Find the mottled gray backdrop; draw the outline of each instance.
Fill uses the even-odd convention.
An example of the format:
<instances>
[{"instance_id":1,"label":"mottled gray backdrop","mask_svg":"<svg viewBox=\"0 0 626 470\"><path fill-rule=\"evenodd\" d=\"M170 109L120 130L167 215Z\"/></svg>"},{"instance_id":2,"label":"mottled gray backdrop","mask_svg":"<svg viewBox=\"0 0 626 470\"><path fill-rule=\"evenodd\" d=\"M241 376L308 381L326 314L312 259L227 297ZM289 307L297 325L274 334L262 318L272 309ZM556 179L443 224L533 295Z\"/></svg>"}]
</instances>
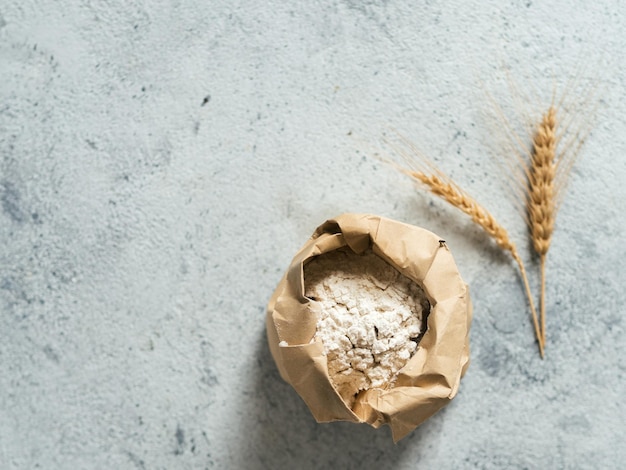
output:
<instances>
[{"instance_id":1,"label":"mottled gray backdrop","mask_svg":"<svg viewBox=\"0 0 626 470\"><path fill-rule=\"evenodd\" d=\"M0 469L208 468L233 469L402 468L616 468L625 461L626 383L625 296L626 108L626 8L621 1L389 1L259 2L242 0L125 2L2 0L0 10ZM301 400L278 376L264 337L264 306L291 258L319 223L345 211L375 213L426 227L446 239L473 294L472 364L453 403L395 446L388 430L346 423L316 424ZM572 174L548 260L548 344L546 361L539 360L521 284L514 265L467 218L417 190L409 179L371 157L390 128L407 136L480 200L507 226L527 262L535 292L538 267L531 257L523 221L497 162L507 148L506 127L517 127L514 110L537 111L532 102L514 96L550 97L552 90L567 90L572 76L590 79L596 94L569 97L594 111L578 117L592 131ZM508 125L497 117L495 102L504 109Z\"/></svg>"}]
</instances>

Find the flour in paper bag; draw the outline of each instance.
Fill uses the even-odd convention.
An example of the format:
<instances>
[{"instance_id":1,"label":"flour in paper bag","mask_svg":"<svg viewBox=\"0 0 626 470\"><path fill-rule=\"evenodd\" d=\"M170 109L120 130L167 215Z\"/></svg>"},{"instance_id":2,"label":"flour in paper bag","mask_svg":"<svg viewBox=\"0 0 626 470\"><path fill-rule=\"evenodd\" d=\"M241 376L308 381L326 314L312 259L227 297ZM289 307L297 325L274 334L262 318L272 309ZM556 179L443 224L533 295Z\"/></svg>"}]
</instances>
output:
<instances>
[{"instance_id":1,"label":"flour in paper bag","mask_svg":"<svg viewBox=\"0 0 626 470\"><path fill-rule=\"evenodd\" d=\"M331 379L335 387L346 402L352 405L360 391L376 388L384 388L393 383L399 371L415 353L419 340L424 332L426 319L430 306L423 290L418 284L403 275L371 251L359 255L346 248L314 257L304 268L306 296L318 303L319 313L315 338L323 343Z\"/></svg>"}]
</instances>

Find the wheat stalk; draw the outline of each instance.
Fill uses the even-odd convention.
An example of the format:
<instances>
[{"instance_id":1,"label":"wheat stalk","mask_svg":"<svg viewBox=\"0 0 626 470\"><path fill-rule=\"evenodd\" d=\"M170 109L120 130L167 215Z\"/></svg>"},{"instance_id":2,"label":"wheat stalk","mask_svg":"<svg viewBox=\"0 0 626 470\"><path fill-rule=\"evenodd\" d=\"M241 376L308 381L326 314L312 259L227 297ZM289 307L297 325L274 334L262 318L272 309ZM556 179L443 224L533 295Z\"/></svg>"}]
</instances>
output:
<instances>
[{"instance_id":1,"label":"wheat stalk","mask_svg":"<svg viewBox=\"0 0 626 470\"><path fill-rule=\"evenodd\" d=\"M471 217L473 221L492 237L498 246L504 250L509 252L519 267L530 306L533 323L541 357L544 358L544 340L540 328L536 310L528 281L526 270L514 244L504 227L498 223L493 216L474 199L440 171L436 170L437 174L428 175L423 172L401 169L403 172L422 183L431 193L441 198Z\"/></svg>"},{"instance_id":2,"label":"wheat stalk","mask_svg":"<svg viewBox=\"0 0 626 470\"><path fill-rule=\"evenodd\" d=\"M584 78L589 69L585 67L571 77L557 101L556 85L554 83L551 101L539 118L531 117L526 103L538 103L539 95L532 98L521 93L509 75L508 82L519 113L524 119L525 132L520 136L494 98L490 99L496 115L498 127L502 127L509 141L509 148L505 151L506 176L512 180L512 193L518 203L522 201L520 209L525 214L533 249L538 254L540 265L540 317L542 342L545 348L546 340L546 261L551 244L557 216L567 185L569 175L584 143L591 130L591 123L601 103L597 98L602 94L597 81Z\"/></svg>"},{"instance_id":3,"label":"wheat stalk","mask_svg":"<svg viewBox=\"0 0 626 470\"><path fill-rule=\"evenodd\" d=\"M527 200L528 218L533 246L540 258L541 280L540 313L542 338L544 345L546 340L545 285L545 271L546 257L549 250L555 222L557 207L556 201L557 191L554 184L558 169L556 149L558 141L556 131L557 124L556 109L551 105L547 112L543 115L534 137L531 155L531 162L528 175L528 189Z\"/></svg>"},{"instance_id":4,"label":"wheat stalk","mask_svg":"<svg viewBox=\"0 0 626 470\"><path fill-rule=\"evenodd\" d=\"M572 167L585 140L590 131L590 127L585 128L577 120L577 115L570 115L568 120L558 119L561 108L552 104L542 116L533 136L531 149L528 153L530 161L525 170L527 180L526 195L527 217L534 251L539 255L541 283L540 302L540 317L542 337L544 345L546 341L546 259L551 243L557 215Z\"/></svg>"}]
</instances>

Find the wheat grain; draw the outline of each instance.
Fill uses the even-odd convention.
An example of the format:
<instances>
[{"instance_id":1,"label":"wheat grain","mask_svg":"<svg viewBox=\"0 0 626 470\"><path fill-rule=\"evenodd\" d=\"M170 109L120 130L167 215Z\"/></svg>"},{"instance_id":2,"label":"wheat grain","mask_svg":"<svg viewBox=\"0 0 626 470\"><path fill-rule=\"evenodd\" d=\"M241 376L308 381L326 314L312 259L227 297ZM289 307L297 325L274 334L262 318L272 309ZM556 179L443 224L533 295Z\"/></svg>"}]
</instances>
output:
<instances>
[{"instance_id":1,"label":"wheat grain","mask_svg":"<svg viewBox=\"0 0 626 470\"><path fill-rule=\"evenodd\" d=\"M479 205L476 201L463 191L456 185L451 182L444 182L441 177L434 175L429 176L421 172L410 171L408 174L422 183L434 194L442 198L468 215L494 239L498 246L512 253L515 252L515 247L509 238L505 229L497 223L492 215Z\"/></svg>"},{"instance_id":2,"label":"wheat grain","mask_svg":"<svg viewBox=\"0 0 626 470\"><path fill-rule=\"evenodd\" d=\"M557 172L556 153L557 140L556 135L556 110L551 106L543 116L533 140L533 148L531 158L530 172L528 178L528 188L527 207L533 246L535 250L541 257L545 257L549 249L554 228L556 211L555 196L555 177Z\"/></svg>"}]
</instances>

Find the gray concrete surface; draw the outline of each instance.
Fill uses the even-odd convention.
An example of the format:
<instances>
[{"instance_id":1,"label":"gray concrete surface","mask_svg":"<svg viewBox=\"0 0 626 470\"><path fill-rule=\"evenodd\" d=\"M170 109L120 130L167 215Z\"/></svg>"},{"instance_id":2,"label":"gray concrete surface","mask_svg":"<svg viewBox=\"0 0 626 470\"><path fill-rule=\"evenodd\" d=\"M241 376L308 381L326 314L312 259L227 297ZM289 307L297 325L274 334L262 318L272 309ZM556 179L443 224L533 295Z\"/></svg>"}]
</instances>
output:
<instances>
[{"instance_id":1,"label":"gray concrete surface","mask_svg":"<svg viewBox=\"0 0 626 470\"><path fill-rule=\"evenodd\" d=\"M625 460L626 385L624 204L626 200L626 98L623 68L626 48L626 8L618 1L400 1L258 2L244 1L68 2L3 0L0 11L0 469L351 468L618 468ZM453 403L395 446L387 430L346 423L316 424L298 396L280 379L269 354L264 333L264 306L294 253L320 222L345 211L376 213L425 227L445 237L473 294L472 364ZM496 214L518 242L537 287L537 266L530 261L524 224L502 183L496 155L503 141L502 128L493 125L490 95L510 110L512 102L502 71L509 66L517 84L547 92L564 84L584 64L601 94L592 132L573 173L567 197L560 213L548 265L548 357L541 362L535 349L525 301L514 266L466 218L418 192L406 178L368 156L386 128L396 128L419 145Z\"/></svg>"}]
</instances>

